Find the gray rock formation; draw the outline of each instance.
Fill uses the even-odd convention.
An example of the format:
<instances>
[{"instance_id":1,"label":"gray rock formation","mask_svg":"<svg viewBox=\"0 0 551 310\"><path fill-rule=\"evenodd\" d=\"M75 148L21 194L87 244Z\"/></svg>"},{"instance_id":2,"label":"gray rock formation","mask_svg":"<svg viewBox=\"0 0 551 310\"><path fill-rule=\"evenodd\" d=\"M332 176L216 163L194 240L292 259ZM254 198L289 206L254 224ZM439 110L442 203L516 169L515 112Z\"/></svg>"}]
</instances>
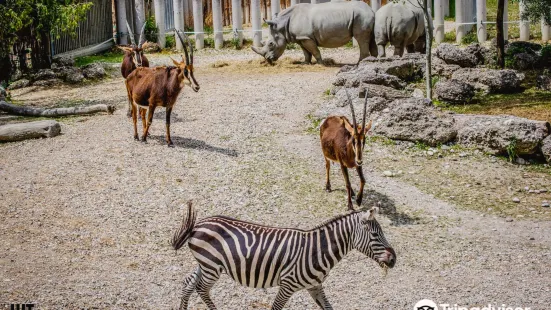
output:
<instances>
[{"instance_id":1,"label":"gray rock formation","mask_svg":"<svg viewBox=\"0 0 551 310\"><path fill-rule=\"evenodd\" d=\"M107 75L105 70L102 64L100 63L94 63L87 65L82 68L82 72L85 77L89 79L99 79L104 77Z\"/></svg>"},{"instance_id":2,"label":"gray rock formation","mask_svg":"<svg viewBox=\"0 0 551 310\"><path fill-rule=\"evenodd\" d=\"M487 93L513 93L522 91L521 83L524 79L524 75L517 72L517 71L508 69L504 70L499 70L480 68L463 68L452 73L452 79L455 79L465 83L468 83L474 86L476 90L483 91Z\"/></svg>"},{"instance_id":3,"label":"gray rock formation","mask_svg":"<svg viewBox=\"0 0 551 310\"><path fill-rule=\"evenodd\" d=\"M443 60L448 64L454 64L463 67L468 68L477 66L478 61L477 57L474 55L462 50L456 46L446 43L442 43L437 47L436 52L436 56Z\"/></svg>"},{"instance_id":4,"label":"gray rock formation","mask_svg":"<svg viewBox=\"0 0 551 310\"><path fill-rule=\"evenodd\" d=\"M49 69L40 69L36 74L32 75L32 80L34 81L47 80L56 78L56 76L53 70Z\"/></svg>"},{"instance_id":5,"label":"gray rock formation","mask_svg":"<svg viewBox=\"0 0 551 310\"><path fill-rule=\"evenodd\" d=\"M551 163L551 135L549 135L542 141L541 146L541 151L545 158L548 163Z\"/></svg>"},{"instance_id":6,"label":"gray rock formation","mask_svg":"<svg viewBox=\"0 0 551 310\"><path fill-rule=\"evenodd\" d=\"M551 91L551 77L546 75L541 75L536 78L536 82L537 88L538 88L542 90Z\"/></svg>"},{"instance_id":7,"label":"gray rock formation","mask_svg":"<svg viewBox=\"0 0 551 310\"><path fill-rule=\"evenodd\" d=\"M455 104L462 104L469 103L475 95L475 90L473 86L469 84L453 79L450 80L437 82L434 89L434 93L437 99L444 102Z\"/></svg>"},{"instance_id":8,"label":"gray rock formation","mask_svg":"<svg viewBox=\"0 0 551 310\"><path fill-rule=\"evenodd\" d=\"M13 90L26 87L29 86L30 82L28 79L22 79L15 81L10 84L8 88L11 90Z\"/></svg>"},{"instance_id":9,"label":"gray rock formation","mask_svg":"<svg viewBox=\"0 0 551 310\"><path fill-rule=\"evenodd\" d=\"M550 132L550 125L548 122L538 121L507 115L477 115L458 114L454 115L457 134L457 143L471 147L476 147L492 154L506 154L508 146L512 144L519 155L536 153L540 144L544 138L548 136Z\"/></svg>"}]
</instances>

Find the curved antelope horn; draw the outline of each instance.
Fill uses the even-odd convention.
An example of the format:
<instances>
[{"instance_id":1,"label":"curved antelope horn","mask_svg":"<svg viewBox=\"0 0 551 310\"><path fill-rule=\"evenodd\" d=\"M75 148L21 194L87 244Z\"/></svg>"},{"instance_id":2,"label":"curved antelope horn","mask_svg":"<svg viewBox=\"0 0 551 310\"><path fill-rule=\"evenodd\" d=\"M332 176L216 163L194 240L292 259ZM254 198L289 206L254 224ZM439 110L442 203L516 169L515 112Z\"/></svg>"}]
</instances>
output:
<instances>
[{"instance_id":1,"label":"curved antelope horn","mask_svg":"<svg viewBox=\"0 0 551 310\"><path fill-rule=\"evenodd\" d=\"M140 32L139 42L138 43L138 47L140 47L140 49L145 41L145 29L146 25L145 21Z\"/></svg>"},{"instance_id":2,"label":"curved antelope horn","mask_svg":"<svg viewBox=\"0 0 551 310\"><path fill-rule=\"evenodd\" d=\"M194 51L194 49L192 44L191 41L187 35L186 34L186 39L188 43L190 50L190 64L192 65L194 61L194 55L193 57Z\"/></svg>"},{"instance_id":3,"label":"curved antelope horn","mask_svg":"<svg viewBox=\"0 0 551 310\"><path fill-rule=\"evenodd\" d=\"M353 105L353 103L350 97L347 89L345 87L345 90L348 100L351 111L353 122L354 132L357 136L358 133L357 128L357 124L354 110Z\"/></svg>"},{"instance_id":4,"label":"curved antelope horn","mask_svg":"<svg viewBox=\"0 0 551 310\"><path fill-rule=\"evenodd\" d=\"M180 34L180 30L176 30L176 34L177 34L180 41L184 49L185 59L186 65L190 65L191 64L188 49L186 45L186 42L189 40L184 41L184 40ZM186 38L187 40L187 37Z\"/></svg>"},{"instance_id":5,"label":"curved antelope horn","mask_svg":"<svg viewBox=\"0 0 551 310\"><path fill-rule=\"evenodd\" d=\"M126 21L127 28L131 42L132 45L136 46L134 35L132 32L132 30L129 24L128 25L128 21Z\"/></svg>"},{"instance_id":6,"label":"curved antelope horn","mask_svg":"<svg viewBox=\"0 0 551 310\"><path fill-rule=\"evenodd\" d=\"M366 115L368 95L368 91L366 88L365 97L365 98L363 110L362 130L365 130L366 120Z\"/></svg>"}]
</instances>

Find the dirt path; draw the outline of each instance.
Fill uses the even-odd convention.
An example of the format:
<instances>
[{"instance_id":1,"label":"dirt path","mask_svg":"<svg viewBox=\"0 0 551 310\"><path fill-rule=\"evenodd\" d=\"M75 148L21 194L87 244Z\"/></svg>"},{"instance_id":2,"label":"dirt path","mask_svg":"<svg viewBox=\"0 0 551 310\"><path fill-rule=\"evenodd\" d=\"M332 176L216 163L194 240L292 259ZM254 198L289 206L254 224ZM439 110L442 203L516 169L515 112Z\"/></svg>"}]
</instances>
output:
<instances>
[{"instance_id":1,"label":"dirt path","mask_svg":"<svg viewBox=\"0 0 551 310\"><path fill-rule=\"evenodd\" d=\"M109 98L120 103L121 108L113 115L64 119L62 137L0 145L0 234L0 302L35 302L42 309L76 308L149 309L172 308L178 305L182 279L197 265L186 249L175 254L168 243L182 216L184 203L192 198L202 217L220 214L272 225L308 228L345 211L344 183L337 167L332 168L333 193L323 192L324 169L317 135L307 132L310 121L305 117L319 105L336 69L330 68L320 72L242 73L210 69L197 76L202 90L198 93L185 91L178 102L172 127L175 149L164 146L164 111L157 111L150 140L147 144L133 141L130 121L125 116L125 99L122 79L78 89L65 90L57 96ZM375 263L357 252L348 255L334 270L324 286L335 309L411 309L419 299L429 298L441 303L477 306L492 304L548 309L551 298L551 223L531 220L508 222L501 218L460 210L397 180L380 177L380 172L368 164L365 168L369 186L364 208L380 200L389 215L379 218L387 237L397 251L398 263L385 279ZM277 289L257 290L240 287L224 276L212 290L213 299L220 309L269 309ZM292 296L287 309L318 309L306 292ZM192 309L206 309L198 296L192 295ZM355 175L352 181L356 188L359 182Z\"/></svg>"}]
</instances>

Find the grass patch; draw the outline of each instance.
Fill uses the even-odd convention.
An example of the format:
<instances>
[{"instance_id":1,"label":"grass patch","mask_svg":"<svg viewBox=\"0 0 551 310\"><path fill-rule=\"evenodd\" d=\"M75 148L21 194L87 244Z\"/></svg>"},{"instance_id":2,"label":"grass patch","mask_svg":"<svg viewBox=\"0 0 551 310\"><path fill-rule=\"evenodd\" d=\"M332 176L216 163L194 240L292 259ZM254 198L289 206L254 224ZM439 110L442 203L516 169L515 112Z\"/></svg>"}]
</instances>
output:
<instances>
[{"instance_id":1,"label":"grass patch","mask_svg":"<svg viewBox=\"0 0 551 310\"><path fill-rule=\"evenodd\" d=\"M311 114L309 114L305 117L310 121L310 124L306 131L311 134L319 134L319 128L322 121L322 119L319 119L315 117Z\"/></svg>"},{"instance_id":2,"label":"grass patch","mask_svg":"<svg viewBox=\"0 0 551 310\"><path fill-rule=\"evenodd\" d=\"M506 114L538 120L551 122L551 92L548 92L531 88L522 93L514 94L497 94L481 96L477 96L474 100L474 104L460 105L449 105L441 103L438 105L446 109L459 113L472 114L484 114L491 115Z\"/></svg>"},{"instance_id":3,"label":"grass patch","mask_svg":"<svg viewBox=\"0 0 551 310\"><path fill-rule=\"evenodd\" d=\"M112 51L106 53L88 56L84 56L75 58L75 66L80 67L93 63L97 62L114 63L121 63L123 58L123 54Z\"/></svg>"}]
</instances>

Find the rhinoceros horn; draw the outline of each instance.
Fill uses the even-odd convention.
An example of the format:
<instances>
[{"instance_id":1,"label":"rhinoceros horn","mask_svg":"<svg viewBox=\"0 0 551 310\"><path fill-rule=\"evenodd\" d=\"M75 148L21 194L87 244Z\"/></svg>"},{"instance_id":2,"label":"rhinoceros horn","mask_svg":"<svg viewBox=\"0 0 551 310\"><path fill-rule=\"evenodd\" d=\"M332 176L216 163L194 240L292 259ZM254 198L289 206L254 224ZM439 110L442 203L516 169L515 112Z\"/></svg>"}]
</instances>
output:
<instances>
[{"instance_id":1,"label":"rhinoceros horn","mask_svg":"<svg viewBox=\"0 0 551 310\"><path fill-rule=\"evenodd\" d=\"M252 50L258 54L264 57L264 56L266 53L266 51L264 47L264 43L263 46L260 48L258 48L254 46L251 47Z\"/></svg>"},{"instance_id":2,"label":"rhinoceros horn","mask_svg":"<svg viewBox=\"0 0 551 310\"><path fill-rule=\"evenodd\" d=\"M270 27L278 25L277 24L277 23L273 21L264 19L264 22L270 26Z\"/></svg>"}]
</instances>

